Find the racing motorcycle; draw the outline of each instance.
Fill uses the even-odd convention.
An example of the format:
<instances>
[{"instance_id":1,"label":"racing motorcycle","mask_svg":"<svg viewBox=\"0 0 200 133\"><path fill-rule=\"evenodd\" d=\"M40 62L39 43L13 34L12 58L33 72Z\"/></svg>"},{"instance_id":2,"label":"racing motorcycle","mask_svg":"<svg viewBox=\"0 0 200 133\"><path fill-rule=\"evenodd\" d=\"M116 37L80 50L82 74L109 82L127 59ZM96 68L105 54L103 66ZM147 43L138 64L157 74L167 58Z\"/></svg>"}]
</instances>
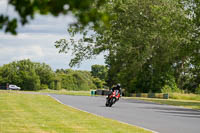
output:
<instances>
[{"instance_id":1,"label":"racing motorcycle","mask_svg":"<svg viewBox=\"0 0 200 133\"><path fill-rule=\"evenodd\" d=\"M106 105L105 103L106 107L110 107L118 101L120 97L120 94L118 90L114 90L112 93L112 94L109 95L106 99Z\"/></svg>"}]
</instances>

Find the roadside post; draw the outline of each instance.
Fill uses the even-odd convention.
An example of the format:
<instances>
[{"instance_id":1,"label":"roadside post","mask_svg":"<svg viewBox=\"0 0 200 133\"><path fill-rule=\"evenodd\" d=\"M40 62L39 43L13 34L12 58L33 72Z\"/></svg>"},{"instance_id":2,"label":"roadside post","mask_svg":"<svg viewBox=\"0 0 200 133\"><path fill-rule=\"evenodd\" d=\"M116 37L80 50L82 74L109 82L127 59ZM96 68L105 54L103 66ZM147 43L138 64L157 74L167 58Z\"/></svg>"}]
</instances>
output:
<instances>
[{"instance_id":1,"label":"roadside post","mask_svg":"<svg viewBox=\"0 0 200 133\"><path fill-rule=\"evenodd\" d=\"M167 93L163 94L163 99L169 99L169 95L170 94Z\"/></svg>"},{"instance_id":2,"label":"roadside post","mask_svg":"<svg viewBox=\"0 0 200 133\"><path fill-rule=\"evenodd\" d=\"M94 96L95 95L95 91L93 89L91 92L91 96Z\"/></svg>"}]
</instances>

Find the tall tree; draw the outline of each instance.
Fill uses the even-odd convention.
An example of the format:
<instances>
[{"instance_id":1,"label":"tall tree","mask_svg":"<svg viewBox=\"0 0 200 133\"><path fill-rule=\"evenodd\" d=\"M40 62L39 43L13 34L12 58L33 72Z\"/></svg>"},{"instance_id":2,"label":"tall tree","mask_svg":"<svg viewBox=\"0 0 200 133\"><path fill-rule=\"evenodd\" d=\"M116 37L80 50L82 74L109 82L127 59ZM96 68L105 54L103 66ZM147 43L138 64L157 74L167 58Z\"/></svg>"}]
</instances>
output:
<instances>
[{"instance_id":1,"label":"tall tree","mask_svg":"<svg viewBox=\"0 0 200 133\"><path fill-rule=\"evenodd\" d=\"M92 65L91 68L91 72L92 76L96 77L104 81L106 80L107 76L107 70L106 66L102 65Z\"/></svg>"},{"instance_id":2,"label":"tall tree","mask_svg":"<svg viewBox=\"0 0 200 133\"><path fill-rule=\"evenodd\" d=\"M43 63L42 64L34 62L32 62L28 59L26 60L15 61L8 64L3 65L0 70L0 77L2 77L2 80L0 80L0 84L4 84L8 83L11 84L15 84L21 87L22 89L27 90L38 90L40 89L40 85L47 85L49 88L52 81L53 82L54 77L54 73L49 66Z\"/></svg>"},{"instance_id":3,"label":"tall tree","mask_svg":"<svg viewBox=\"0 0 200 133\"><path fill-rule=\"evenodd\" d=\"M124 87L129 88L129 91L136 91L136 88L140 89L142 88L147 90L140 90L143 91L159 91L166 84L168 84L168 80L174 82L173 78L179 78L185 70L187 63L192 64L191 59L195 56L191 56L198 50L193 47L198 45L198 41L193 41L195 33L197 27L186 8L186 5L178 0L158 0L154 1L150 0L116 0L118 1L109 0L101 10L103 12L109 13L110 16L109 27L102 25L99 27L92 26L89 28L94 30L93 34L87 31L82 32L83 36L79 41L62 39L56 42L56 47L60 49L60 52L67 52L70 48L75 56L71 61L70 65L73 66L85 59L91 58L96 55L104 51L108 51L108 55L106 59L106 63L109 69L108 73L109 81L110 83L121 82ZM76 27L71 29L72 37L77 30ZM199 50L197 52L196 58L199 54Z\"/></svg>"}]
</instances>

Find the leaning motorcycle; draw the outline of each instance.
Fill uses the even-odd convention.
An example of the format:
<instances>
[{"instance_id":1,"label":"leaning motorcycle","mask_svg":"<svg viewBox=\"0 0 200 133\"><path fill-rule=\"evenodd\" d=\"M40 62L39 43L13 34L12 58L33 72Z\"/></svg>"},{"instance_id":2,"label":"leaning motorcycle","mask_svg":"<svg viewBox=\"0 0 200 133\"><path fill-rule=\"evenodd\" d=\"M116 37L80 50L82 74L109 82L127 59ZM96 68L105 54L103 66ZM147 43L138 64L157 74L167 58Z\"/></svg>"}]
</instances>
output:
<instances>
[{"instance_id":1,"label":"leaning motorcycle","mask_svg":"<svg viewBox=\"0 0 200 133\"><path fill-rule=\"evenodd\" d=\"M118 101L120 97L120 94L118 90L114 90L112 93L112 94L109 95L106 99L106 105L105 103L106 107L110 107Z\"/></svg>"}]
</instances>

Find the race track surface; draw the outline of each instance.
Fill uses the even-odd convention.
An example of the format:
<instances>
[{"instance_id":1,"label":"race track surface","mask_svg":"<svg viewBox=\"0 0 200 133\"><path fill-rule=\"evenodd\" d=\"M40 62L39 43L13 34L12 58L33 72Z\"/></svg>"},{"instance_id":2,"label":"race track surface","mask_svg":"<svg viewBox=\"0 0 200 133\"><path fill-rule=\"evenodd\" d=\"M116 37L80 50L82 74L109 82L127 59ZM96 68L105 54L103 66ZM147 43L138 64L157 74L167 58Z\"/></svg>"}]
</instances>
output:
<instances>
[{"instance_id":1,"label":"race track surface","mask_svg":"<svg viewBox=\"0 0 200 133\"><path fill-rule=\"evenodd\" d=\"M105 107L105 101L106 97L98 96L76 96L64 95L48 94L52 97L56 99L64 104L71 106L75 108L89 112L94 114L113 119L130 124L138 126L155 131L161 133L200 133L200 111L178 107L166 105L162 105L149 102L139 101L141 100L125 99L121 99L115 104L111 107Z\"/></svg>"}]
</instances>

